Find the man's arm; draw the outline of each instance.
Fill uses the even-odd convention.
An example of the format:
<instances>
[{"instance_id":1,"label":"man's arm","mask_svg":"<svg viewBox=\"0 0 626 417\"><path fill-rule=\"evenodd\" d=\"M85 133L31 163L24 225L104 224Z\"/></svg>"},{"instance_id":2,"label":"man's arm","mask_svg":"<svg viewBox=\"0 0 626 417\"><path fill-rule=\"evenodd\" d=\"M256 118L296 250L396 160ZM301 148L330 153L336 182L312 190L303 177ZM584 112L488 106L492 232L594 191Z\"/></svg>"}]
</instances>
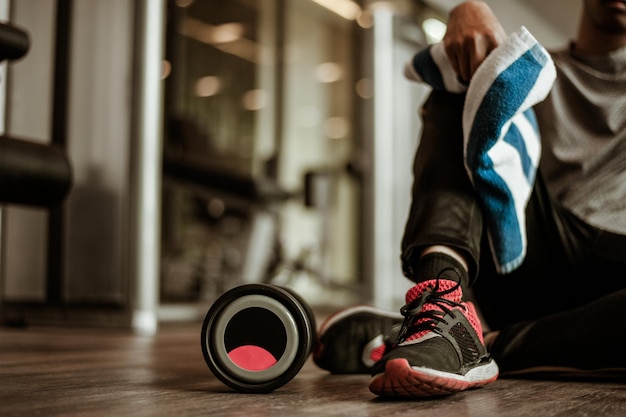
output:
<instances>
[{"instance_id":1,"label":"man's arm","mask_svg":"<svg viewBox=\"0 0 626 417\"><path fill-rule=\"evenodd\" d=\"M505 41L507 35L500 23L486 3L478 1L469 1L461 4L452 9L449 16L447 32L444 37L443 42L447 55L453 68L462 80L468 82L478 67L492 50Z\"/></svg>"}]
</instances>

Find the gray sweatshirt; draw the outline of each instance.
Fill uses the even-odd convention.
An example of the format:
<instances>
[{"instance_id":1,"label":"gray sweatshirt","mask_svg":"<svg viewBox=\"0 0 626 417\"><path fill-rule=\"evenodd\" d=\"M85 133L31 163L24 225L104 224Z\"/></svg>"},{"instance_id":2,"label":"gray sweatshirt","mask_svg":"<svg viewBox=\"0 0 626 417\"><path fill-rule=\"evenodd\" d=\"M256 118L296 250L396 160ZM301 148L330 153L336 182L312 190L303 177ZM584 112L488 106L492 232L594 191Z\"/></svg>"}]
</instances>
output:
<instances>
[{"instance_id":1,"label":"gray sweatshirt","mask_svg":"<svg viewBox=\"0 0 626 417\"><path fill-rule=\"evenodd\" d=\"M562 206L584 221L598 228L621 234L626 234L626 46L601 56L582 56L569 49L552 53L557 70L557 80L547 99L535 107L543 142L540 170L549 189Z\"/></svg>"}]
</instances>

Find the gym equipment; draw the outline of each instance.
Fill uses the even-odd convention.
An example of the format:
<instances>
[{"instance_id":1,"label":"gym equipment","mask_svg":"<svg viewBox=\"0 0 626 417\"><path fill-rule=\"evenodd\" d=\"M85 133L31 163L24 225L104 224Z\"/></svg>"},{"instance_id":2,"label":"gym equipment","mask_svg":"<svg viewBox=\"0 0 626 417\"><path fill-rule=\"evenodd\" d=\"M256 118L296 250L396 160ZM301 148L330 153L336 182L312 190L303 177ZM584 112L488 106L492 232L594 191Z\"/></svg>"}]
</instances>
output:
<instances>
[{"instance_id":1,"label":"gym equipment","mask_svg":"<svg viewBox=\"0 0 626 417\"><path fill-rule=\"evenodd\" d=\"M50 206L60 203L67 196L72 184L72 168L68 157L62 149L51 145L41 144L2 135L0 139L0 202L5 203L28 205L41 207Z\"/></svg>"},{"instance_id":2,"label":"gym equipment","mask_svg":"<svg viewBox=\"0 0 626 417\"><path fill-rule=\"evenodd\" d=\"M201 335L201 344L204 357L208 366L218 379L228 386L243 393L265 393L270 392L284 385L292 379L302 367L312 351L315 340L315 320L312 310L299 295L289 289L269 284L246 284L231 289L218 298L210 308L204 320Z\"/></svg>"},{"instance_id":3,"label":"gym equipment","mask_svg":"<svg viewBox=\"0 0 626 417\"><path fill-rule=\"evenodd\" d=\"M26 138L18 138L0 134L0 204L12 204L29 205L39 207L50 207L61 203L67 195L72 185L72 168L65 150L58 146L38 143ZM0 23L0 62L7 60L18 60L26 55L30 47L30 35L26 30L9 23Z\"/></svg>"},{"instance_id":4,"label":"gym equipment","mask_svg":"<svg viewBox=\"0 0 626 417\"><path fill-rule=\"evenodd\" d=\"M30 47L30 36L26 30L9 23L0 23L0 61L7 60L16 60L21 58L26 55Z\"/></svg>"}]
</instances>

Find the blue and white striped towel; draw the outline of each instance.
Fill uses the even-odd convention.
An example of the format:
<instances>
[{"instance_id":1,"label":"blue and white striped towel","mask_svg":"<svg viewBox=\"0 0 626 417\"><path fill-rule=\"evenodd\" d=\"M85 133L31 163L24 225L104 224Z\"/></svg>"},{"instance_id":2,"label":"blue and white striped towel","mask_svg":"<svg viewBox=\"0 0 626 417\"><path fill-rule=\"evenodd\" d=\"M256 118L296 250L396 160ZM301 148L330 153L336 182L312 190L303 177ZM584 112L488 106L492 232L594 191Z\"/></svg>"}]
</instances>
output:
<instances>
[{"instance_id":1,"label":"blue and white striped towel","mask_svg":"<svg viewBox=\"0 0 626 417\"><path fill-rule=\"evenodd\" d=\"M412 80L427 83L433 88L466 95L463 113L463 127L465 166L477 194L486 224L493 257L498 272L503 274L511 272L523 262L526 254L526 227L525 210L532 191L541 151L539 132L532 106L545 99L551 89L556 77L556 71L549 54L525 28L521 27L519 31L510 35L504 43L492 51L476 71L469 85L461 83L454 72L441 43L434 44L419 53L407 64L405 75Z\"/></svg>"}]
</instances>

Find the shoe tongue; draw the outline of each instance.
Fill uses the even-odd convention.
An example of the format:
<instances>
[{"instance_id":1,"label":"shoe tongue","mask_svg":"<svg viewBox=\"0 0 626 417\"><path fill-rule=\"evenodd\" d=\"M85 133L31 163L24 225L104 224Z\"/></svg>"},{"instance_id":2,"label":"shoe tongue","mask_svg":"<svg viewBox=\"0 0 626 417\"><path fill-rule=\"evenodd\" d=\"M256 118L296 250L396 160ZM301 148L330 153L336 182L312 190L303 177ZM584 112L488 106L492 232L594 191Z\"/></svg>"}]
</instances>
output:
<instances>
[{"instance_id":1,"label":"shoe tongue","mask_svg":"<svg viewBox=\"0 0 626 417\"><path fill-rule=\"evenodd\" d=\"M433 279L418 283L409 290L406 295L406 304L408 305L415 300L421 297L425 291L435 291L438 293L444 292L456 287L458 287L447 294L437 297L446 299L457 303L461 303L462 291L460 287L456 281L444 279ZM418 339L432 331L426 328L413 334L405 335L401 343L409 342ZM420 313L431 311L443 311L438 302L427 302L420 306ZM421 317L411 325L412 327L433 320L427 317Z\"/></svg>"},{"instance_id":2,"label":"shoe tongue","mask_svg":"<svg viewBox=\"0 0 626 417\"><path fill-rule=\"evenodd\" d=\"M437 293L447 291L458 285L456 281L444 279L433 279L418 283L410 289L406 294L406 303L407 305L422 295L426 291L431 291L435 288ZM458 288L442 297L448 300L460 303L462 298L462 291L460 285Z\"/></svg>"}]
</instances>

